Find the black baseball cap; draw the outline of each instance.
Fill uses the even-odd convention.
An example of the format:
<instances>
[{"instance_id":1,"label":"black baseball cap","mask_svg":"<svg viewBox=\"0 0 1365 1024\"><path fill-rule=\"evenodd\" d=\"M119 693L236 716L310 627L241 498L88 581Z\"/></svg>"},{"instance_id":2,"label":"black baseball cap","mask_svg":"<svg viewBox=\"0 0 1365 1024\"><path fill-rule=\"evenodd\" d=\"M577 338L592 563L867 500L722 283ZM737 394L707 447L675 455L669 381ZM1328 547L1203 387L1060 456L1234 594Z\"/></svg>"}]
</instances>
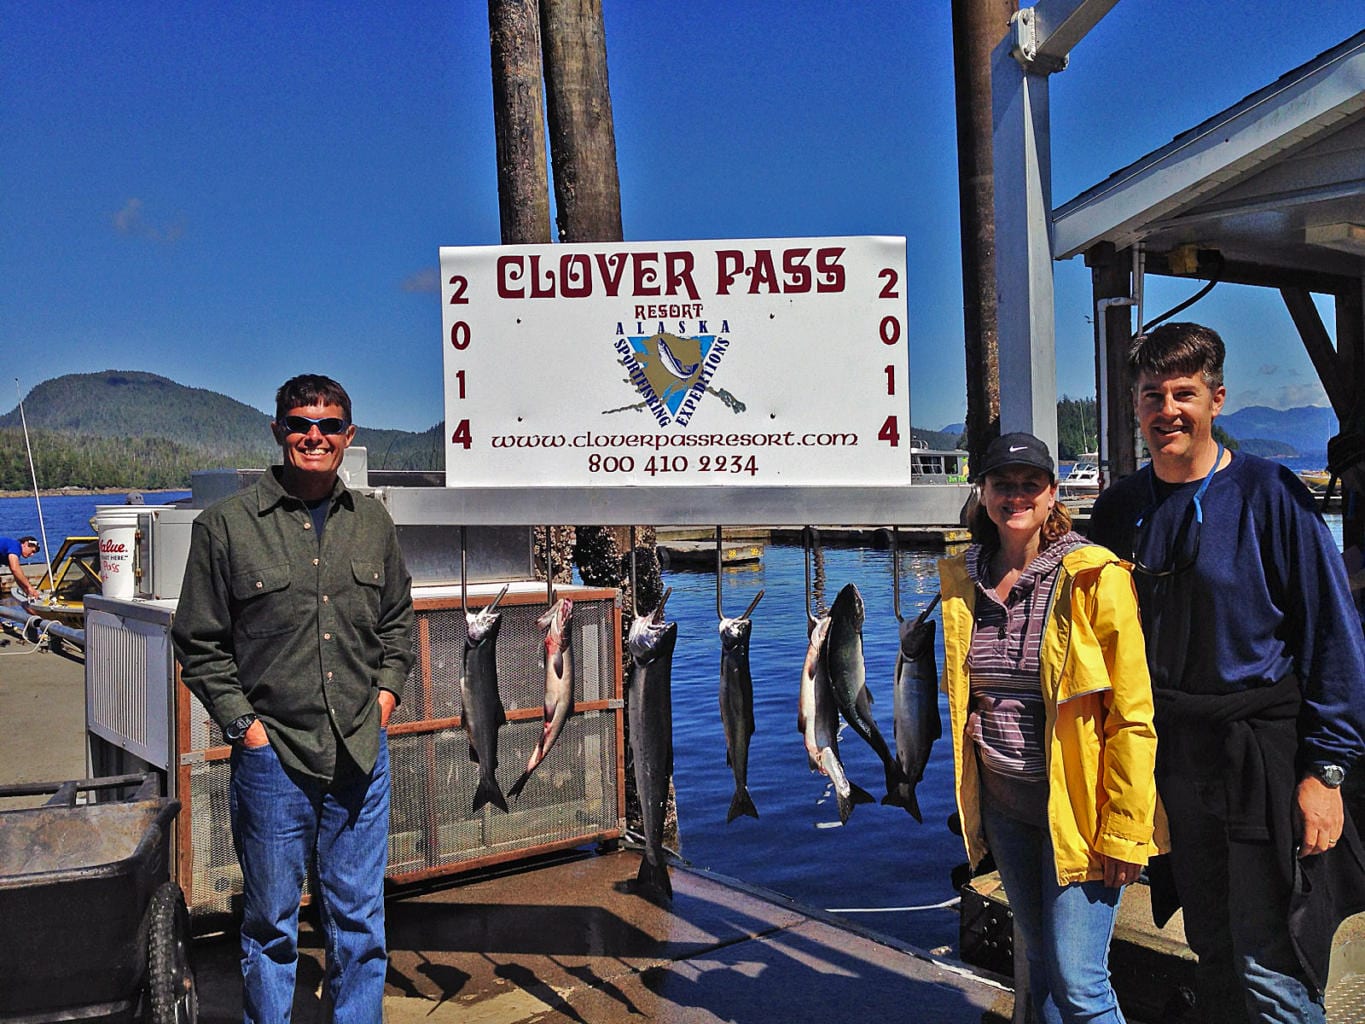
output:
<instances>
[{"instance_id":1,"label":"black baseball cap","mask_svg":"<svg viewBox=\"0 0 1365 1024\"><path fill-rule=\"evenodd\" d=\"M993 472L1011 466L1028 466L1045 471L1055 481L1055 467L1047 445L1035 436L1025 432L1014 432L999 436L990 443L981 464L973 477L976 481Z\"/></svg>"}]
</instances>

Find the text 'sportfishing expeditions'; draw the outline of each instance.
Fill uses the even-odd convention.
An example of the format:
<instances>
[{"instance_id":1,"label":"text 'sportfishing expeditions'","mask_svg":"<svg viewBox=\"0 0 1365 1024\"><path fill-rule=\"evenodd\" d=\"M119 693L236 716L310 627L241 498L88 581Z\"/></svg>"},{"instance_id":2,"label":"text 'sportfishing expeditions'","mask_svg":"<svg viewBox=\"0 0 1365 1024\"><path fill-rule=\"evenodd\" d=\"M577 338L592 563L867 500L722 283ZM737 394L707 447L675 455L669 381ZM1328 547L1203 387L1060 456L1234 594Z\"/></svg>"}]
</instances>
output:
<instances>
[{"instance_id":1,"label":"text 'sportfishing expeditions'","mask_svg":"<svg viewBox=\"0 0 1365 1024\"><path fill-rule=\"evenodd\" d=\"M904 237L840 237L746 240L461 247L441 248L448 482L465 486L507 486L533 479L547 485L881 485L910 482L909 384Z\"/></svg>"}]
</instances>

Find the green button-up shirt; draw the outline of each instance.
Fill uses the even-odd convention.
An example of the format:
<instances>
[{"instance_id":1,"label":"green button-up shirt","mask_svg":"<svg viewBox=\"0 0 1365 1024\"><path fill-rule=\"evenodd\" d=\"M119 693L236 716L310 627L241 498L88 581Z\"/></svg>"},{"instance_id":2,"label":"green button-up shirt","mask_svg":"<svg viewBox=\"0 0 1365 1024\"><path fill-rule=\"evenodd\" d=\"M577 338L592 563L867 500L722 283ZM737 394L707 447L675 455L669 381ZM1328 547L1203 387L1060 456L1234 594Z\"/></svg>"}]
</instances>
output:
<instances>
[{"instance_id":1,"label":"green button-up shirt","mask_svg":"<svg viewBox=\"0 0 1365 1024\"><path fill-rule=\"evenodd\" d=\"M413 616L410 576L403 562L393 523L380 502L335 483L320 541L305 504L282 489L278 466L264 474L257 484L210 507L194 520L187 566L171 635L186 684L222 728L245 714L256 713L284 766L327 781L335 776L339 742L362 771L371 771L377 759L381 713L376 698L381 687L399 699L412 662L411 635Z\"/></svg>"}]
</instances>

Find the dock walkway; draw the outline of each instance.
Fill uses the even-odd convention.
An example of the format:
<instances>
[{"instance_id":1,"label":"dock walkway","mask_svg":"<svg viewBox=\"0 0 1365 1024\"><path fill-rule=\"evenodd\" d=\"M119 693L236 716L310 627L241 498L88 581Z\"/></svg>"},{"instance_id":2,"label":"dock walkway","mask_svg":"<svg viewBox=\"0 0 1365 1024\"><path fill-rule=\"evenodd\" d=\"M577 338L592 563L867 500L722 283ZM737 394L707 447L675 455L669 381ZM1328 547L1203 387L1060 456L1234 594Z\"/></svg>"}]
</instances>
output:
<instances>
[{"instance_id":1,"label":"dock walkway","mask_svg":"<svg viewBox=\"0 0 1365 1024\"><path fill-rule=\"evenodd\" d=\"M964 1024L1005 1024L1014 1007L1007 979L904 944L754 886L684 867L673 868L674 902L665 909L629 890L639 862L637 852L579 853L457 880L436 890L399 892L388 902L389 969L384 1014L389 1023L459 1021L463 1024L602 1023L632 1018L665 1022L757 1024L781 1020L889 1019ZM15 640L0 647L0 718L7 726L0 748L0 781L50 781L85 777L83 664ZM1123 995L1184 970L1189 956L1177 938L1153 932L1136 886L1125 899L1123 916L1136 925L1118 930L1113 957L1114 976L1132 1022L1159 1020L1130 1011L1143 1001ZM196 969L204 1024L234 1024L242 1019L236 935L196 942ZM1331 1023L1365 1020L1365 921L1365 914L1345 922L1336 939L1327 1004ZM321 1000L322 952L319 934L304 927L294 1020L307 1024L328 1019ZM1003 894L983 892L994 906L1004 907Z\"/></svg>"},{"instance_id":2,"label":"dock walkway","mask_svg":"<svg viewBox=\"0 0 1365 1024\"><path fill-rule=\"evenodd\" d=\"M751 886L680 866L671 870L675 900L665 909L628 890L640 863L638 852L628 851L583 853L521 869L507 869L424 892L399 895L388 902L389 969L384 1012L389 1024L564 1022L595 1024L631 1019L686 1023L839 1019L857 1007L857 1015L904 1020L907 1005L924 1011L914 1019L952 1024L1004 1024L1014 1003L1006 981L931 956ZM84 670L80 662L15 641L0 647L0 714L6 722L6 740L0 744L0 779L10 783L84 778ZM242 1018L236 935L198 940L194 952L202 1024L237 1024ZM301 940L300 981L293 1020L306 1024L328 1020L321 997L323 946L319 933L306 923ZM0 802L0 810L43 802L35 797Z\"/></svg>"}]
</instances>

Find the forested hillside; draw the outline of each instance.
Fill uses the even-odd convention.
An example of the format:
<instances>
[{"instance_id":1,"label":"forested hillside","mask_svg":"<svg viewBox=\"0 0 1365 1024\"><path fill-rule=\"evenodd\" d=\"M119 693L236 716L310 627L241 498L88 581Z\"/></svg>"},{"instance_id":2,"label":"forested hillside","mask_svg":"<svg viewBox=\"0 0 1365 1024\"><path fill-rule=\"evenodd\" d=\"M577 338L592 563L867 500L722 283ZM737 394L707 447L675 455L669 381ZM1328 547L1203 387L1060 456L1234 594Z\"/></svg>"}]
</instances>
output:
<instances>
[{"instance_id":1,"label":"forested hillside","mask_svg":"<svg viewBox=\"0 0 1365 1024\"><path fill-rule=\"evenodd\" d=\"M101 373L67 375L38 384L23 401L38 482L41 488L77 487L188 488L194 470L228 467L259 467L278 459L278 450L268 430L272 415L213 391L187 387L155 374L134 371L106 371ZM367 446L372 469L435 469L443 465L442 430L439 423L423 433L358 427L355 444ZM0 490L27 490L32 484L18 407L0 418Z\"/></svg>"}]
</instances>

